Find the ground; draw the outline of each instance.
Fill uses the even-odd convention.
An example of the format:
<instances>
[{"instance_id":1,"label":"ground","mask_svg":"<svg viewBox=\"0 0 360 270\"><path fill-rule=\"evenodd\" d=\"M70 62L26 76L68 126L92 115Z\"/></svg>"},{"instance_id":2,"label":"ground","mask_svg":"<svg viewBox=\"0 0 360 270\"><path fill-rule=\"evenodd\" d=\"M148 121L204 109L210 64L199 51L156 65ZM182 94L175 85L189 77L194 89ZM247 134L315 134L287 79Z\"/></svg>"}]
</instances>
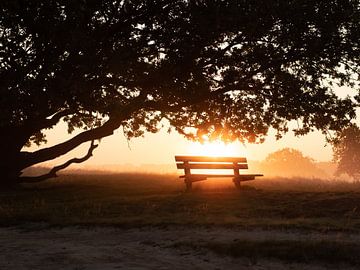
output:
<instances>
[{"instance_id":1,"label":"ground","mask_svg":"<svg viewBox=\"0 0 360 270\"><path fill-rule=\"evenodd\" d=\"M183 192L184 186L174 175L103 175L94 173L87 175L66 175L55 181L43 184L25 186L15 191L0 192L0 269L210 269L359 269L360 263L360 188L358 184L335 181L323 181L315 179L261 179L248 184L243 191L238 192L229 183L229 179L200 183L191 194Z\"/></svg>"},{"instance_id":2,"label":"ground","mask_svg":"<svg viewBox=\"0 0 360 270\"><path fill-rule=\"evenodd\" d=\"M270 230L241 230L225 228L185 227L172 226L163 228L148 227L127 229L97 227L87 228L76 227L56 228L45 228L38 224L28 228L0 228L0 269L140 269L279 269L358 269L356 264L349 265L346 261L342 260L335 264L313 260L301 261L305 258L299 258L299 262L262 257L256 254L243 256L229 256L215 252L205 247L211 243L234 244L246 241L260 243L269 241L289 241L333 241L343 245L347 243L358 244L360 239L359 234L329 233L316 233Z\"/></svg>"}]
</instances>

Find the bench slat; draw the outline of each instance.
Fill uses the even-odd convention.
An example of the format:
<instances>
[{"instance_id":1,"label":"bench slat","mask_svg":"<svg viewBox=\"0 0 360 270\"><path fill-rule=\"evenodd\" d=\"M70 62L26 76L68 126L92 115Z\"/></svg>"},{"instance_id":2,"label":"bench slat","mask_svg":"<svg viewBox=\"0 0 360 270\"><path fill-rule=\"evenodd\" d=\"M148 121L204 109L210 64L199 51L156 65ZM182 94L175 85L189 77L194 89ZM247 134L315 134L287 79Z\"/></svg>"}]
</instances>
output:
<instances>
[{"instance_id":1,"label":"bench slat","mask_svg":"<svg viewBox=\"0 0 360 270\"><path fill-rule=\"evenodd\" d=\"M237 176L236 176L229 174L192 174L190 175L183 175L179 176L179 178L196 177L203 178L201 177L214 178L229 177L233 177L241 179L244 178L256 177L263 176L263 174L244 174Z\"/></svg>"},{"instance_id":2,"label":"bench slat","mask_svg":"<svg viewBox=\"0 0 360 270\"><path fill-rule=\"evenodd\" d=\"M205 163L196 163L198 164L190 163L186 164L182 163L177 163L177 168L179 169L183 169L187 168L192 169L248 169L248 165L246 164L227 164Z\"/></svg>"},{"instance_id":3,"label":"bench slat","mask_svg":"<svg viewBox=\"0 0 360 270\"><path fill-rule=\"evenodd\" d=\"M229 162L246 163L247 161L246 157L218 157L200 156L175 156L175 160L178 162L182 161L197 162Z\"/></svg>"}]
</instances>

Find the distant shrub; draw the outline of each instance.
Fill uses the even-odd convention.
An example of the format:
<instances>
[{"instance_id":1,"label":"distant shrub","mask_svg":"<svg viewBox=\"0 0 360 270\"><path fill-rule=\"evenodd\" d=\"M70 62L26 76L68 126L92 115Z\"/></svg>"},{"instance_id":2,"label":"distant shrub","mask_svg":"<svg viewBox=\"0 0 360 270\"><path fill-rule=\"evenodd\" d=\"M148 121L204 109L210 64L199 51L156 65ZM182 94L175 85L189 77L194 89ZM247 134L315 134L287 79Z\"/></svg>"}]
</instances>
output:
<instances>
[{"instance_id":1,"label":"distant shrub","mask_svg":"<svg viewBox=\"0 0 360 270\"><path fill-rule=\"evenodd\" d=\"M345 129L337 134L337 138L333 142L333 160L339 164L336 171L336 175L346 174L353 178L356 181L360 181L360 129L355 124Z\"/></svg>"},{"instance_id":2,"label":"distant shrub","mask_svg":"<svg viewBox=\"0 0 360 270\"><path fill-rule=\"evenodd\" d=\"M301 151L295 149L289 148L285 148L278 151L269 154L263 162L261 162L260 167L262 171L265 175L272 175L290 177L296 176L307 177L317 177L324 178L328 176L324 171L317 167L315 162L312 158L304 156Z\"/></svg>"}]
</instances>

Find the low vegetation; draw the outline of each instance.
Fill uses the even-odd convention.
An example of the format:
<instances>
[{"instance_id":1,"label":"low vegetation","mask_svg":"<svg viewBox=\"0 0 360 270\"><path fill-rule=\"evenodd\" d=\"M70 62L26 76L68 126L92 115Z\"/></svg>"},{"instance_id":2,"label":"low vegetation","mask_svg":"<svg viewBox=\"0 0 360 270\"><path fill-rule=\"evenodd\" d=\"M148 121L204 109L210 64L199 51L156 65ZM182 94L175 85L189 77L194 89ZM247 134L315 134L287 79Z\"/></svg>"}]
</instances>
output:
<instances>
[{"instance_id":1,"label":"low vegetation","mask_svg":"<svg viewBox=\"0 0 360 270\"><path fill-rule=\"evenodd\" d=\"M360 250L360 245L353 243L346 243L338 241L320 241L314 240L310 241L292 240L278 240L256 241L238 240L231 243L213 242L200 243L188 242L177 243L173 246L176 248L190 248L196 250L209 250L221 256L228 256L236 258L242 257L248 258L252 264L257 264L259 260L268 259L284 261L290 263L313 263L324 264L330 268L334 267L334 264L339 265L343 264L343 266L347 265L356 266L360 266L360 260L359 256Z\"/></svg>"},{"instance_id":2,"label":"low vegetation","mask_svg":"<svg viewBox=\"0 0 360 270\"><path fill-rule=\"evenodd\" d=\"M195 184L193 193L184 193L184 183L174 175L134 174L82 174L69 174L51 182L25 186L13 192L0 192L0 225L4 226L25 224L33 222L44 222L45 224L61 226L70 225L104 225L134 227L150 225L155 226L173 225L224 226L235 226L243 228L307 229L325 231L333 230L346 231L360 231L360 184L335 181L326 181L315 179L262 179L247 183L240 192L234 189L229 179L215 179Z\"/></svg>"}]
</instances>

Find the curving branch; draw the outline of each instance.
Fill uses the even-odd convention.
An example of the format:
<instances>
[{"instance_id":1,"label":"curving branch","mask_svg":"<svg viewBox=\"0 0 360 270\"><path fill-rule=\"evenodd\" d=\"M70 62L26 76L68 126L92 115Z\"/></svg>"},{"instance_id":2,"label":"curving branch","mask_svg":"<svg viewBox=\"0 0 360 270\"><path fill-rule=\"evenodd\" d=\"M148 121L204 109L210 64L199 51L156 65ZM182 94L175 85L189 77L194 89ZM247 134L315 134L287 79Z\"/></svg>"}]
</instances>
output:
<instances>
[{"instance_id":1,"label":"curving branch","mask_svg":"<svg viewBox=\"0 0 360 270\"><path fill-rule=\"evenodd\" d=\"M63 117L71 114L75 112L74 111L67 109L63 109L65 110L61 110L55 113L49 118L47 120L48 127L50 125L56 125L60 120Z\"/></svg>"},{"instance_id":2,"label":"curving branch","mask_svg":"<svg viewBox=\"0 0 360 270\"><path fill-rule=\"evenodd\" d=\"M93 151L99 146L93 142L95 141L92 141L86 155L80 158L73 158L64 163L53 168L47 173L39 176L30 177L19 177L19 183L34 183L43 181L47 179L57 177L57 172L66 168L72 164L75 163L81 163L87 160L91 157L93 152Z\"/></svg>"},{"instance_id":3,"label":"curving branch","mask_svg":"<svg viewBox=\"0 0 360 270\"><path fill-rule=\"evenodd\" d=\"M86 130L66 141L53 146L41 149L34 152L21 152L22 156L22 159L18 166L21 170L31 166L45 161L54 159L67 153L81 144L86 142L95 140L112 135L114 131L120 127L123 121L131 117L132 113L138 110L143 107L145 96L138 96L131 101L127 106L125 106L120 110L111 114L108 120L103 125L90 130Z\"/></svg>"}]
</instances>

